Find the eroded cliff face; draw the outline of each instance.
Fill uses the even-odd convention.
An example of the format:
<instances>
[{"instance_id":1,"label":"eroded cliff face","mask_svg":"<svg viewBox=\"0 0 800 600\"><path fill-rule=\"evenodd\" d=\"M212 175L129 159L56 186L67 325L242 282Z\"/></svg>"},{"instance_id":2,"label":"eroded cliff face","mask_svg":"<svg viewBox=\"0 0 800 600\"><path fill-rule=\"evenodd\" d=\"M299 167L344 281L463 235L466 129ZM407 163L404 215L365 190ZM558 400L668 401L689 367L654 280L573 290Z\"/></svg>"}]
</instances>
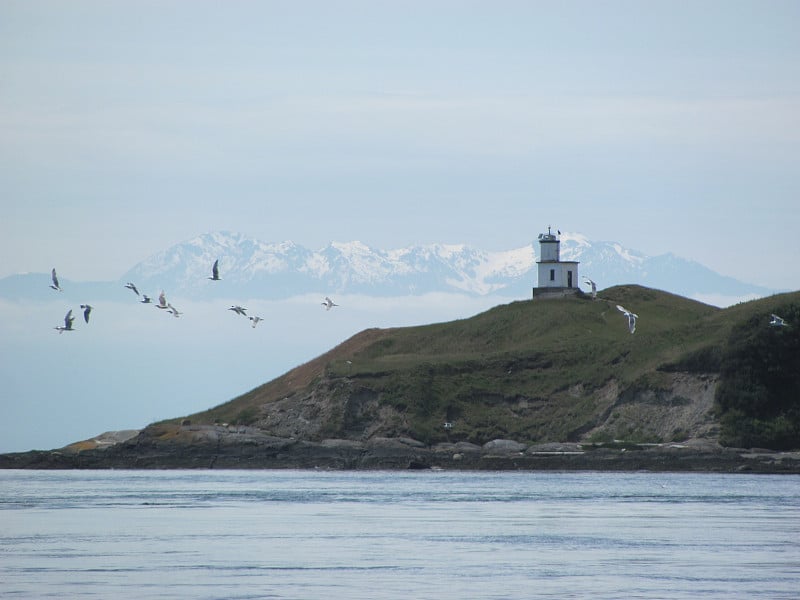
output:
<instances>
[{"instance_id":1,"label":"eroded cliff face","mask_svg":"<svg viewBox=\"0 0 800 600\"><path fill-rule=\"evenodd\" d=\"M406 415L390 406L381 403L379 394L348 379L323 379L310 389L261 406L258 418L250 425L275 436L317 441L330 438L360 440L366 440L377 436L390 438L408 435L409 425Z\"/></svg>"},{"instance_id":2,"label":"eroded cliff face","mask_svg":"<svg viewBox=\"0 0 800 600\"><path fill-rule=\"evenodd\" d=\"M613 380L596 393L600 405L605 405L595 425L581 433L580 439L584 441L597 440L628 440L661 442L678 441L689 439L705 439L716 442L720 429L712 411L715 393L719 380L718 375L679 373L660 374L662 379L658 388L620 390L618 383Z\"/></svg>"},{"instance_id":3,"label":"eroded cliff face","mask_svg":"<svg viewBox=\"0 0 800 600\"><path fill-rule=\"evenodd\" d=\"M565 429L561 423L537 424L538 439L525 438L523 434L509 435L521 442L583 442L624 440L642 442L670 442L691 439L706 439L716 442L719 429L712 412L718 378L714 375L702 375L683 373L662 373L656 387L632 386L622 389L616 380L611 380L599 389L587 390L580 384L573 385L563 397L551 400L515 398L505 402L492 402L489 411L495 411L498 418L512 417L521 423L527 419L534 420L539 406L548 402L560 402L568 407L571 402L591 402L594 408L592 413L576 419L568 435L557 434ZM328 439L345 439L363 441L376 437L415 437L409 414L381 401L381 394L346 377L321 380L306 390L260 406L247 425L272 436L313 441ZM468 441L481 444L489 440L459 435L466 427L455 428L447 441ZM472 402L481 402L482 394L477 392Z\"/></svg>"}]
</instances>

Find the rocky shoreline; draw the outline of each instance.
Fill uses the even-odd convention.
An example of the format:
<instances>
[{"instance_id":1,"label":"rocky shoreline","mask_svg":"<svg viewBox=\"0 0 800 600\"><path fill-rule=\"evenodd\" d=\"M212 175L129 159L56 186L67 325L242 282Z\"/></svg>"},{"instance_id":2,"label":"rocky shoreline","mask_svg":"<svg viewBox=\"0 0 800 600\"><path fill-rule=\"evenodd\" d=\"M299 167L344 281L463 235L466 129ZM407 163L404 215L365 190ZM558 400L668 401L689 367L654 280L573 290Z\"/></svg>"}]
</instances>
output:
<instances>
[{"instance_id":1,"label":"rocky shoreline","mask_svg":"<svg viewBox=\"0 0 800 600\"><path fill-rule=\"evenodd\" d=\"M800 474L800 452L775 452L770 450L726 448L711 440L696 439L682 443L642 444L619 442L605 444L565 443L525 444L510 440L494 440L482 445L465 442L441 443L430 445L408 438L374 438L364 441L333 439L314 441L271 436L256 428L213 425L186 425L166 434L156 428L148 428L140 432L112 432L57 450L24 452L0 455L0 468L11 469L294 469L379 470L432 469L463 470L561 470L695 472L739 472Z\"/></svg>"}]
</instances>

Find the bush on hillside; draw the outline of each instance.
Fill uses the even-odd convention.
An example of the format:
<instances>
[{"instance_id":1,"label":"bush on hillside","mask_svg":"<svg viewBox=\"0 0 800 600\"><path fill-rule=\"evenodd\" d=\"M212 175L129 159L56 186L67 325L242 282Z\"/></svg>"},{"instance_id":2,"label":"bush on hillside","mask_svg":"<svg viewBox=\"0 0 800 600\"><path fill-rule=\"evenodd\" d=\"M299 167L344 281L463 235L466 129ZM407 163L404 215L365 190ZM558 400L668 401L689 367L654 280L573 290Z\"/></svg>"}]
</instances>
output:
<instances>
[{"instance_id":1,"label":"bush on hillside","mask_svg":"<svg viewBox=\"0 0 800 600\"><path fill-rule=\"evenodd\" d=\"M792 304L776 310L790 324L785 327L770 327L768 315L755 316L733 328L722 356L721 377L715 400L721 423L720 441L725 445L743 447L760 447L784 450L800 448L800 305Z\"/></svg>"}]
</instances>

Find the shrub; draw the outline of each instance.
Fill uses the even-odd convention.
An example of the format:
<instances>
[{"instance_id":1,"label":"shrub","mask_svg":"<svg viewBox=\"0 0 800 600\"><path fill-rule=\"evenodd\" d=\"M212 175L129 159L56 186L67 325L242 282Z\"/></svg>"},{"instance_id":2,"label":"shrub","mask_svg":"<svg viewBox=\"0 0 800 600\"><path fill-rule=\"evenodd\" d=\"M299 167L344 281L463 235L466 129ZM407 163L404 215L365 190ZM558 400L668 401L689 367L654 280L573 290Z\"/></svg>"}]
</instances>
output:
<instances>
[{"instance_id":1,"label":"shrub","mask_svg":"<svg viewBox=\"0 0 800 600\"><path fill-rule=\"evenodd\" d=\"M721 423L720 440L722 444L744 447L765 447L775 449L800 449L800 305L783 306L780 311L792 325L788 327L769 327L767 315L757 315L734 327L722 355L721 378L715 397L716 407Z\"/></svg>"}]
</instances>

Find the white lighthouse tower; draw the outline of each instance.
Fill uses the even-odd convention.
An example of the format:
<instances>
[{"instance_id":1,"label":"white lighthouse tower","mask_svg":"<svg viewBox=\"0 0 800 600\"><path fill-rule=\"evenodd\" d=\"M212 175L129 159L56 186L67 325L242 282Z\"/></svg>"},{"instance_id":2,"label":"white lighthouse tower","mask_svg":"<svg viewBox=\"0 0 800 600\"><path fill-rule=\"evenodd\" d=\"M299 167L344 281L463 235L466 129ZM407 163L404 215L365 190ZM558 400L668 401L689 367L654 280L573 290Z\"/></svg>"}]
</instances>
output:
<instances>
[{"instance_id":1,"label":"white lighthouse tower","mask_svg":"<svg viewBox=\"0 0 800 600\"><path fill-rule=\"evenodd\" d=\"M537 260L538 270L538 286L533 289L533 298L550 297L557 297L574 294L579 291L578 266L578 261L560 261L560 240L558 235L552 233L549 226L547 233L538 234L540 246L539 260Z\"/></svg>"}]
</instances>

